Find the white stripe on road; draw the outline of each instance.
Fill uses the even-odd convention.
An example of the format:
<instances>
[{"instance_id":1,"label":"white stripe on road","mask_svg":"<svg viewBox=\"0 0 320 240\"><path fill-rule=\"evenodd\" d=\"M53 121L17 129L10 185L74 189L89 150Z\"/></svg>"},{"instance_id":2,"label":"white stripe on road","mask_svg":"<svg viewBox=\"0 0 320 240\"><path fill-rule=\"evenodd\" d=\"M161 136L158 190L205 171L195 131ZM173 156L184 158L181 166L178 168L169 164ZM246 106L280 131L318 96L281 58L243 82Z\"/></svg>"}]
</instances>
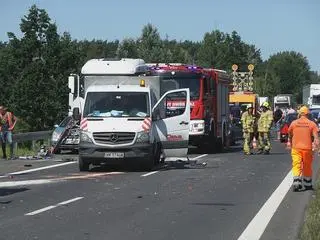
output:
<instances>
[{"instance_id":1,"label":"white stripe on road","mask_svg":"<svg viewBox=\"0 0 320 240\"><path fill-rule=\"evenodd\" d=\"M291 187L293 179L291 171L290 171L277 188L272 194L259 211L251 221L247 227L237 240L257 240L261 237L265 230L268 224L278 208L287 193Z\"/></svg>"},{"instance_id":2,"label":"white stripe on road","mask_svg":"<svg viewBox=\"0 0 320 240\"><path fill-rule=\"evenodd\" d=\"M62 163L48 166L37 168L31 169L15 172L14 172L1 176L0 177L1 178L7 177L11 175L17 175L33 172L39 171L52 168L68 165L73 164L78 162L65 162L67 163Z\"/></svg>"},{"instance_id":3,"label":"white stripe on road","mask_svg":"<svg viewBox=\"0 0 320 240\"><path fill-rule=\"evenodd\" d=\"M59 204L49 206L32 212L25 214L27 216L31 216L47 211L55 208L59 206L65 205L69 203L77 201L83 199L83 197L77 197L63 202L57 203Z\"/></svg>"},{"instance_id":4,"label":"white stripe on road","mask_svg":"<svg viewBox=\"0 0 320 240\"><path fill-rule=\"evenodd\" d=\"M141 175L141 177L145 177L156 173L160 171L154 171L152 172L151 172Z\"/></svg>"},{"instance_id":5,"label":"white stripe on road","mask_svg":"<svg viewBox=\"0 0 320 240\"><path fill-rule=\"evenodd\" d=\"M36 180L32 180L14 181L0 182L0 187L11 187L22 186L33 185L46 184L54 182L58 182L57 181L46 179L38 179Z\"/></svg>"},{"instance_id":6,"label":"white stripe on road","mask_svg":"<svg viewBox=\"0 0 320 240\"><path fill-rule=\"evenodd\" d=\"M50 206L43 208L26 214L24 215L28 216L32 216L43 212L47 211L56 207L57 206Z\"/></svg>"},{"instance_id":7,"label":"white stripe on road","mask_svg":"<svg viewBox=\"0 0 320 240\"><path fill-rule=\"evenodd\" d=\"M141 177L144 177L152 175L159 172L160 171L151 171L153 172L149 172L145 174L141 175ZM196 157L189 159L191 160L195 160L199 159L208 155L209 154L202 154L204 155L200 155ZM178 157L177 159L179 159Z\"/></svg>"},{"instance_id":8,"label":"white stripe on road","mask_svg":"<svg viewBox=\"0 0 320 240\"><path fill-rule=\"evenodd\" d=\"M69 203L77 201L83 199L83 197L77 197L63 202L58 203L57 206L64 205L68 204Z\"/></svg>"}]
</instances>

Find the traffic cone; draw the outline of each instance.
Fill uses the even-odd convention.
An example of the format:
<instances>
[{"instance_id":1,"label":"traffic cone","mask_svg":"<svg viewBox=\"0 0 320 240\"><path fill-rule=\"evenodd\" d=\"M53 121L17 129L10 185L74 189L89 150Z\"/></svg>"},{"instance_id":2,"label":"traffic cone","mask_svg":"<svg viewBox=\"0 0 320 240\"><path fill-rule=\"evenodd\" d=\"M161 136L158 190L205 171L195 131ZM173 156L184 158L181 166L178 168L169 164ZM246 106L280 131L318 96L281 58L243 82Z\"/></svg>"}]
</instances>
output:
<instances>
[{"instance_id":1,"label":"traffic cone","mask_svg":"<svg viewBox=\"0 0 320 240\"><path fill-rule=\"evenodd\" d=\"M257 142L255 136L253 139L252 145L255 150L257 147Z\"/></svg>"}]
</instances>

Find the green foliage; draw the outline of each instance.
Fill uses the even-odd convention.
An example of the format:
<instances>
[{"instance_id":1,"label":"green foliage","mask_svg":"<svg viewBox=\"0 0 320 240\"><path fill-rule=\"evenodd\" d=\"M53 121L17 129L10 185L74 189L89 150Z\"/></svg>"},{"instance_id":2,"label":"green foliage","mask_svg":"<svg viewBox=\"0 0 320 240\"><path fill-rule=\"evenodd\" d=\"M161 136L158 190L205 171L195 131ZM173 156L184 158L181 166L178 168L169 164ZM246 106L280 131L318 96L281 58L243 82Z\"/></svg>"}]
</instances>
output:
<instances>
[{"instance_id":1,"label":"green foliage","mask_svg":"<svg viewBox=\"0 0 320 240\"><path fill-rule=\"evenodd\" d=\"M19 119L16 131L31 131L51 129L54 123L61 121L68 112L68 95L67 78L70 73L77 73L86 61L93 58L141 58L148 62L170 62L194 64L226 70L230 72L232 64L238 64L241 71L247 71L246 66L252 62L255 66L255 88L261 96L273 96L278 93L293 93L299 98L301 94L301 87L308 83L320 83L320 78L317 73L309 71L308 61L300 53L292 52L284 52L273 55L268 61L263 62L261 59L260 50L253 45L243 41L237 32L227 33L216 30L206 33L201 42L171 40L166 37L162 39L157 28L151 24L147 24L142 28L141 35L137 39L127 38L121 41L93 40L85 40L81 41L73 40L69 33L58 34L57 26L50 18L45 10L33 5L21 20L20 29L23 35L19 40L14 33L8 32L8 42L0 42L0 84L2 91L0 95L0 104L8 106Z\"/></svg>"},{"instance_id":2,"label":"green foliage","mask_svg":"<svg viewBox=\"0 0 320 240\"><path fill-rule=\"evenodd\" d=\"M230 70L232 65L236 64L240 66L240 70L244 70L247 71L247 69L241 69L251 63L256 65L262 62L259 49L258 51L254 45L249 45L243 42L237 32L232 32L231 35L215 30L210 33L206 33L203 40L199 50L198 57L200 65L222 69L226 70Z\"/></svg>"},{"instance_id":3,"label":"green foliage","mask_svg":"<svg viewBox=\"0 0 320 240\"><path fill-rule=\"evenodd\" d=\"M257 91L263 96L273 96L281 93L284 94L294 94L298 101L301 102L302 94L302 90L303 86L312 82L311 76L310 69L307 59L301 54L293 51L289 52L281 52L271 56L268 60L264 63L262 71L263 73L259 79L258 77Z\"/></svg>"},{"instance_id":4,"label":"green foliage","mask_svg":"<svg viewBox=\"0 0 320 240\"><path fill-rule=\"evenodd\" d=\"M311 201L311 202L306 212L305 220L298 239L305 240L319 240L320 238L319 231L320 233L320 182L318 181L316 188L315 195Z\"/></svg>"}]
</instances>

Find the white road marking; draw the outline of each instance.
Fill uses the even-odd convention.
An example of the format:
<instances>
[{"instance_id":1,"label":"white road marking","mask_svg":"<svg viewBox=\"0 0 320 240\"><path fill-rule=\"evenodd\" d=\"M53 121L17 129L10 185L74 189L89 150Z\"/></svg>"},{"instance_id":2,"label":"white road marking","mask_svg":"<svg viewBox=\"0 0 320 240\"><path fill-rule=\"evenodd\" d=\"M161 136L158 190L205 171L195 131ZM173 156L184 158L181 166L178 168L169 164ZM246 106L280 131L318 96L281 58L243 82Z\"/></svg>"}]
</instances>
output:
<instances>
[{"instance_id":1,"label":"white road marking","mask_svg":"<svg viewBox=\"0 0 320 240\"><path fill-rule=\"evenodd\" d=\"M31 169L15 172L9 173L5 175L1 176L0 177L0 178L4 178L9 176L12 175L17 175L33 172L39 171L52 168L68 165L76 163L77 162L64 162L66 163L62 163L48 166L37 168Z\"/></svg>"},{"instance_id":2,"label":"white road marking","mask_svg":"<svg viewBox=\"0 0 320 240\"><path fill-rule=\"evenodd\" d=\"M58 203L57 206L64 205L68 204L69 203L77 201L83 199L83 197L77 197L63 202Z\"/></svg>"},{"instance_id":3,"label":"white road marking","mask_svg":"<svg viewBox=\"0 0 320 240\"><path fill-rule=\"evenodd\" d=\"M46 184L50 183L57 182L56 180L44 179L38 179L36 180L32 180L14 181L0 182L0 187L15 187L20 186L35 185Z\"/></svg>"},{"instance_id":4,"label":"white road marking","mask_svg":"<svg viewBox=\"0 0 320 240\"><path fill-rule=\"evenodd\" d=\"M141 175L141 177L144 177L152 175L159 172L160 171L151 171L153 172L149 172L145 174ZM203 154L201 155L200 155L196 157L189 159L191 160L195 160L199 159L208 155L209 154ZM172 161L174 160L172 159L179 160L182 158L167 158L170 159Z\"/></svg>"},{"instance_id":5,"label":"white road marking","mask_svg":"<svg viewBox=\"0 0 320 240\"><path fill-rule=\"evenodd\" d=\"M291 187L293 179L292 173L290 171L277 188L272 194L259 211L251 221L247 227L240 236L237 240L256 240L260 239L272 217L283 200L285 196Z\"/></svg>"},{"instance_id":6,"label":"white road marking","mask_svg":"<svg viewBox=\"0 0 320 240\"><path fill-rule=\"evenodd\" d=\"M52 206L52 205L47 207L31 212L24 215L29 216L31 216L44 212L52 209L56 207L57 206Z\"/></svg>"},{"instance_id":7,"label":"white road marking","mask_svg":"<svg viewBox=\"0 0 320 240\"><path fill-rule=\"evenodd\" d=\"M49 206L32 212L25 214L27 216L31 216L47 211L63 205L69 204L69 203L77 201L83 199L83 197L77 197L63 202L57 203L59 204Z\"/></svg>"},{"instance_id":8,"label":"white road marking","mask_svg":"<svg viewBox=\"0 0 320 240\"><path fill-rule=\"evenodd\" d=\"M154 171L152 172L151 172L141 175L141 177L145 177L156 173L160 171Z\"/></svg>"}]
</instances>

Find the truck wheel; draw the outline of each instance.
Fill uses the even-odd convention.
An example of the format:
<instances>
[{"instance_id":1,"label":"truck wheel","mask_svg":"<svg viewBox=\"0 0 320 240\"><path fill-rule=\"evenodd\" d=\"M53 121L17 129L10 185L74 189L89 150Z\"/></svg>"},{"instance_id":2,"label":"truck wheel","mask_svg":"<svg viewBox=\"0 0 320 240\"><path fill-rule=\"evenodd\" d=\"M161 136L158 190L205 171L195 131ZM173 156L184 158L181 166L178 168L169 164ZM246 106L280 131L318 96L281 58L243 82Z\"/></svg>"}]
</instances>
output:
<instances>
[{"instance_id":1,"label":"truck wheel","mask_svg":"<svg viewBox=\"0 0 320 240\"><path fill-rule=\"evenodd\" d=\"M229 134L228 134L225 126L224 125L223 132L223 148L225 148L227 150L230 146L231 138Z\"/></svg>"},{"instance_id":2,"label":"truck wheel","mask_svg":"<svg viewBox=\"0 0 320 240\"><path fill-rule=\"evenodd\" d=\"M161 146L159 143L155 145L154 152L154 165L158 165L161 161Z\"/></svg>"},{"instance_id":3,"label":"truck wheel","mask_svg":"<svg viewBox=\"0 0 320 240\"><path fill-rule=\"evenodd\" d=\"M79 170L82 171L89 171L90 167L90 164L89 163L85 161L83 157L79 156Z\"/></svg>"},{"instance_id":4,"label":"truck wheel","mask_svg":"<svg viewBox=\"0 0 320 240\"><path fill-rule=\"evenodd\" d=\"M142 167L144 171L151 171L153 169L154 165L154 161L153 157L151 158L149 158L143 162Z\"/></svg>"},{"instance_id":5,"label":"truck wheel","mask_svg":"<svg viewBox=\"0 0 320 240\"><path fill-rule=\"evenodd\" d=\"M223 147L224 149L223 145L222 138L218 137L220 138L216 138L215 143L215 148L217 153L219 153L223 152Z\"/></svg>"}]
</instances>

